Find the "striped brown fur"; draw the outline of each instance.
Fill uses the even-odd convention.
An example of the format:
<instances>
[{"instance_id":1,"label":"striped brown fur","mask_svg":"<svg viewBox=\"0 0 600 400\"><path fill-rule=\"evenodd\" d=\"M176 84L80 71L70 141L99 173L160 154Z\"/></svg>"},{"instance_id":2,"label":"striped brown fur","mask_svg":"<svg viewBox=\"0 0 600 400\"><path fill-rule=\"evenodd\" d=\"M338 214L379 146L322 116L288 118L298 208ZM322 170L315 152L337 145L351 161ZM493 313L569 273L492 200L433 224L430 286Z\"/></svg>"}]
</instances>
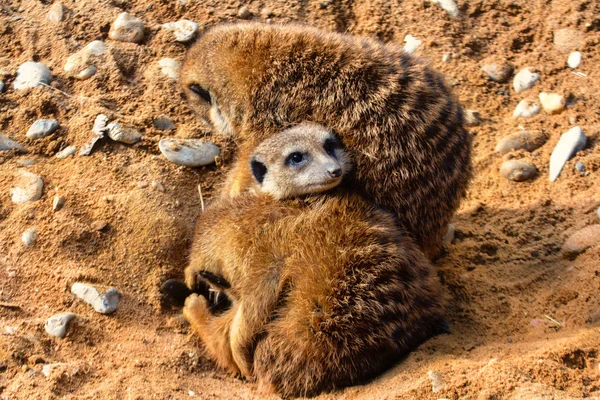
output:
<instances>
[{"instance_id":1,"label":"striped brown fur","mask_svg":"<svg viewBox=\"0 0 600 400\"><path fill-rule=\"evenodd\" d=\"M193 107L220 132L233 135L240 147L237 161L229 175L224 193L228 196L236 195L245 190L251 182L251 175L246 167L253 148L264 139L290 125L303 121L320 123L336 131L341 137L355 166L355 174L346 184L396 215L402 227L414 237L417 243L428 256L433 256L441 244L447 225L465 193L471 174L471 137L463 128L461 107L444 82L442 76L420 60L403 52L400 47L372 39L327 32L306 26L244 23L218 26L207 31L190 50L181 71L180 82Z\"/></svg>"}]
</instances>

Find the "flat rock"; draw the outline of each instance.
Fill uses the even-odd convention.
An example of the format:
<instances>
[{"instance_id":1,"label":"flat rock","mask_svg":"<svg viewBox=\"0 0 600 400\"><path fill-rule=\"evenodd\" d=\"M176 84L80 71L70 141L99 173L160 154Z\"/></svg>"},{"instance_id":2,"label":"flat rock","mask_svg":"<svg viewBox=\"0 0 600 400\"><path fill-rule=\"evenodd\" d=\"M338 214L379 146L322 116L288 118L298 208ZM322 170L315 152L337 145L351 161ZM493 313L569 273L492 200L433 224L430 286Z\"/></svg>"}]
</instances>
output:
<instances>
[{"instance_id":1,"label":"flat rock","mask_svg":"<svg viewBox=\"0 0 600 400\"><path fill-rule=\"evenodd\" d=\"M71 145L67 147L60 151L56 154L56 158L61 159L62 159L66 158L75 154L77 150L77 148L75 145Z\"/></svg>"},{"instance_id":2,"label":"flat rock","mask_svg":"<svg viewBox=\"0 0 600 400\"><path fill-rule=\"evenodd\" d=\"M173 33L176 41L181 42L187 42L193 39L198 29L198 24L189 20L183 19L178 21L166 23L162 25L163 28Z\"/></svg>"},{"instance_id":3,"label":"flat rock","mask_svg":"<svg viewBox=\"0 0 600 400\"><path fill-rule=\"evenodd\" d=\"M507 136L501 139L496 146L495 151L503 155L515 150L523 149L529 152L533 151L545 144L548 138L542 131L520 131Z\"/></svg>"},{"instance_id":4,"label":"flat rock","mask_svg":"<svg viewBox=\"0 0 600 400\"><path fill-rule=\"evenodd\" d=\"M197 139L185 139L167 138L159 141L159 148L161 152L169 161L182 166L195 167L206 165L214 163L215 159L220 153L220 148L212 143Z\"/></svg>"},{"instance_id":5,"label":"flat rock","mask_svg":"<svg viewBox=\"0 0 600 400\"><path fill-rule=\"evenodd\" d=\"M142 41L144 37L144 22L138 18L132 16L126 12L122 12L113 23L109 32L109 38L117 41L138 43Z\"/></svg>"},{"instance_id":6,"label":"flat rock","mask_svg":"<svg viewBox=\"0 0 600 400\"><path fill-rule=\"evenodd\" d=\"M404 46L404 51L409 54L413 54L421 44L423 42L410 34L407 34L404 38L405 45Z\"/></svg>"},{"instance_id":7,"label":"flat rock","mask_svg":"<svg viewBox=\"0 0 600 400\"><path fill-rule=\"evenodd\" d=\"M169 116L163 114L153 119L153 123L156 128L160 130L168 131L176 129L176 126L174 122Z\"/></svg>"},{"instance_id":8,"label":"flat rock","mask_svg":"<svg viewBox=\"0 0 600 400\"><path fill-rule=\"evenodd\" d=\"M555 93L550 93L540 92L539 97L540 101L545 112L549 114L557 114L561 112L565 109L566 103L566 99L562 95Z\"/></svg>"},{"instance_id":9,"label":"flat rock","mask_svg":"<svg viewBox=\"0 0 600 400\"><path fill-rule=\"evenodd\" d=\"M37 232L37 227L33 227L28 229L23 233L21 237L23 244L27 247L29 247L35 245L37 241L38 237Z\"/></svg>"},{"instance_id":10,"label":"flat rock","mask_svg":"<svg viewBox=\"0 0 600 400\"><path fill-rule=\"evenodd\" d=\"M1 135L0 136L0 151L19 150L17 151L23 152L27 152L26 148L17 142L12 140L5 136Z\"/></svg>"},{"instance_id":11,"label":"flat rock","mask_svg":"<svg viewBox=\"0 0 600 400\"><path fill-rule=\"evenodd\" d=\"M515 76L513 82L513 87L516 92L520 93L529 89L533 87L536 82L540 79L540 75L531 67L527 67L518 72Z\"/></svg>"},{"instance_id":12,"label":"flat rock","mask_svg":"<svg viewBox=\"0 0 600 400\"><path fill-rule=\"evenodd\" d=\"M531 179L535 176L537 172L537 168L533 165L523 161L517 160L508 160L503 163L500 169L500 174L505 178L513 181L520 182L525 181Z\"/></svg>"},{"instance_id":13,"label":"flat rock","mask_svg":"<svg viewBox=\"0 0 600 400\"><path fill-rule=\"evenodd\" d=\"M25 62L18 69L16 78L13 85L16 90L21 90L23 89L37 87L42 84L50 84L53 78L51 73L47 66L42 63L36 62Z\"/></svg>"},{"instance_id":14,"label":"flat rock","mask_svg":"<svg viewBox=\"0 0 600 400\"><path fill-rule=\"evenodd\" d=\"M569 259L573 259L578 255L584 252L589 248L600 244L600 224L596 224L587 226L580 230L574 233L567 239L562 248L562 253L565 258Z\"/></svg>"},{"instance_id":15,"label":"flat rock","mask_svg":"<svg viewBox=\"0 0 600 400\"><path fill-rule=\"evenodd\" d=\"M62 338L66 336L68 330L69 324L77 315L73 313L67 312L53 315L47 320L44 327L46 332L50 335L55 337Z\"/></svg>"},{"instance_id":16,"label":"flat rock","mask_svg":"<svg viewBox=\"0 0 600 400\"><path fill-rule=\"evenodd\" d=\"M578 49L582 45L584 36L583 33L571 28L565 28L554 31L553 36L553 42L557 49L562 52L566 53L574 51Z\"/></svg>"},{"instance_id":17,"label":"flat rock","mask_svg":"<svg viewBox=\"0 0 600 400\"><path fill-rule=\"evenodd\" d=\"M512 75L514 69L508 64L503 64L489 63L491 64L486 64L481 67L482 71L487 74L492 81L500 83L504 83L508 81Z\"/></svg>"},{"instance_id":18,"label":"flat rock","mask_svg":"<svg viewBox=\"0 0 600 400\"><path fill-rule=\"evenodd\" d=\"M54 119L39 119L34 122L26 133L26 137L29 139L39 139L47 136L51 134L56 131L59 127L59 123Z\"/></svg>"},{"instance_id":19,"label":"flat rock","mask_svg":"<svg viewBox=\"0 0 600 400\"><path fill-rule=\"evenodd\" d=\"M116 288L111 288L105 293L101 294L92 286L77 282L72 285L71 292L91 306L98 312L104 314L108 314L114 312L117 308L120 299L120 295Z\"/></svg>"},{"instance_id":20,"label":"flat rock","mask_svg":"<svg viewBox=\"0 0 600 400\"><path fill-rule=\"evenodd\" d=\"M71 77L82 80L88 79L97 72L97 68L96 64L101 61L101 56L105 54L106 50L106 45L101 40L96 40L91 42L79 51L68 57L63 70Z\"/></svg>"},{"instance_id":21,"label":"flat rock","mask_svg":"<svg viewBox=\"0 0 600 400\"><path fill-rule=\"evenodd\" d=\"M582 60L582 53L578 51L577 51L570 53L569 58L568 56L567 63L568 67L573 69L578 68Z\"/></svg>"},{"instance_id":22,"label":"flat rock","mask_svg":"<svg viewBox=\"0 0 600 400\"><path fill-rule=\"evenodd\" d=\"M107 125L108 131L108 135L112 140L123 143L128 144L134 144L138 142L142 139L142 134L138 130L131 128L127 127L123 127L119 124L114 122Z\"/></svg>"},{"instance_id":23,"label":"flat rock","mask_svg":"<svg viewBox=\"0 0 600 400\"><path fill-rule=\"evenodd\" d=\"M36 201L41 197L43 189L43 181L39 176L24 170L18 170L16 184L11 190L12 201L17 204L22 204L31 201Z\"/></svg>"},{"instance_id":24,"label":"flat rock","mask_svg":"<svg viewBox=\"0 0 600 400\"><path fill-rule=\"evenodd\" d=\"M550 157L549 176L550 181L555 181L558 177L567 161L576 153L584 148L587 142L587 138L580 127L577 126L572 128L568 131L562 134L553 151Z\"/></svg>"},{"instance_id":25,"label":"flat rock","mask_svg":"<svg viewBox=\"0 0 600 400\"><path fill-rule=\"evenodd\" d=\"M541 109L541 104L528 100L521 100L516 107L513 113L513 117L518 118L530 118L540 113Z\"/></svg>"}]
</instances>

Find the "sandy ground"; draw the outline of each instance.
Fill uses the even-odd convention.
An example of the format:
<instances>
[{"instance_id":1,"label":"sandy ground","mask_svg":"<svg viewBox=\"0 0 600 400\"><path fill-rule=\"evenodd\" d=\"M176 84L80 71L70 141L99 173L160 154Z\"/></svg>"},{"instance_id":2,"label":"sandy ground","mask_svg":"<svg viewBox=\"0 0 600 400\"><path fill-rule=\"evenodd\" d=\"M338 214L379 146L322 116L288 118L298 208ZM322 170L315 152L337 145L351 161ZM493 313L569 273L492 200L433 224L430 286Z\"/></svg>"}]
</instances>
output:
<instances>
[{"instance_id":1,"label":"sandy ground","mask_svg":"<svg viewBox=\"0 0 600 400\"><path fill-rule=\"evenodd\" d=\"M47 20L50 0L3 0L0 4L0 74L7 87L0 97L0 133L27 146L29 153L0 152L0 399L101 398L120 399L259 398L255 384L242 382L220 371L208 360L175 309L161 306L159 288L166 279L182 275L194 221L200 213L199 183L208 201L231 159L232 149L225 148L219 165L196 169L179 167L167 161L156 148L159 139L166 136L201 137L209 135L187 107L174 81L161 74L156 62L166 56L182 61L188 45L175 42L159 25L186 17L206 27L222 21L235 21L241 4L236 1L66 0L64 20L56 24ZM265 20L269 8L272 22L300 21L327 29L374 36L401 44L408 33L424 41L416 53L444 72L466 108L479 111L482 124L473 128L475 176L468 197L455 218L456 237L436 263L451 301L447 314L453 333L431 339L382 376L368 384L319 397L324 398L367 399L564 399L600 397L600 246L596 245L572 260L564 259L560 249L568 236L587 225L600 223L600 151L598 144L600 125L600 4L594 1L459 0L460 16L453 19L437 5L422 0L272 1L247 2L254 20ZM144 140L130 146L106 140L88 157L54 158L55 153L73 143L79 147L89 140L93 120L99 112L141 131ZM548 158L561 133L576 125L583 127L589 145L568 162L556 183L548 180ZM63 69L67 57L93 40L104 40L109 49L95 76L85 82L68 78ZM75 280L118 289L124 295L115 315L99 315L68 291ZM487 62L509 62L518 70L530 66L540 70L541 79L532 90L517 94L510 83L493 83L479 68ZM514 119L511 112L522 98L536 99L541 90L567 95L567 110L554 116L543 112L532 119ZM549 141L533 153L519 151L502 156L494 151L498 139L522 129L544 131ZM122 43L107 39L109 25L124 10L144 20L147 34L142 44ZM56 77L51 86L15 91L12 84L19 64L33 60L45 63ZM10 191L21 168L42 176L44 191L40 201L17 205L11 202ZM508 158L523 159L536 165L539 174L532 181L517 183L499 176L499 166ZM52 315L67 310L78 315L65 340L46 335L43 322ZM38 140L25 139L26 130L37 118L56 118L62 127L51 136ZM164 113L175 120L177 129L167 133L154 128L152 119ZM565 64L570 49L580 50L584 56L577 76ZM25 248L20 235L32 226L37 226L38 244ZM428 372L435 371L442 379L441 389L434 394ZM554 44L556 31L567 27L574 31L565 41ZM56 193L67 200L63 209L53 213L52 201ZM102 231L94 230L97 220L109 223ZM575 170L576 161L585 164L585 175ZM166 191L156 190L153 180L163 185ZM446 52L452 55L448 63L441 60ZM41 371L52 363L49 377Z\"/></svg>"}]
</instances>

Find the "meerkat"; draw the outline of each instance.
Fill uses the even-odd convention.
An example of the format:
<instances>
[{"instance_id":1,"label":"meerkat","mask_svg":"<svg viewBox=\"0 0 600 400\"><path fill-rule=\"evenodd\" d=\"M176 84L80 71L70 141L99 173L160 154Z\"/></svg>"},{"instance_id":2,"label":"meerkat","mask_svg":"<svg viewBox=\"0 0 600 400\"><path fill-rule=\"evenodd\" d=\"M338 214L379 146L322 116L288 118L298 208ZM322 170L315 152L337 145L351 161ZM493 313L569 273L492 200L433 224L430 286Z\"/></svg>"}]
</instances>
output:
<instances>
[{"instance_id":1,"label":"meerkat","mask_svg":"<svg viewBox=\"0 0 600 400\"><path fill-rule=\"evenodd\" d=\"M215 133L231 136L239 146L237 160L227 178L223 194L228 197L238 195L253 185L253 177L247 166L255 146L288 125L310 120L333 129L341 138L354 164L355 173L345 183L396 216L402 228L409 233L428 256L434 256L441 246L447 225L465 194L471 174L471 137L464 128L462 109L439 73L395 44L384 44L374 39L329 32L306 26L250 23L216 26L206 31L189 51L180 73L180 84L190 103L200 117L212 125Z\"/></svg>"},{"instance_id":2,"label":"meerkat","mask_svg":"<svg viewBox=\"0 0 600 400\"><path fill-rule=\"evenodd\" d=\"M362 382L385 370L420 343L442 330L443 297L437 275L428 260L411 239L402 234L393 215L338 185L350 168L343 149L332 133L315 125L302 125L283 134L274 136L257 146L248 166L259 188L256 194L247 193L231 198L222 198L209 206L198 222L185 279L192 293L185 301L184 315L204 343L208 353L220 366L258 381L259 385L283 396L307 396Z\"/></svg>"}]
</instances>

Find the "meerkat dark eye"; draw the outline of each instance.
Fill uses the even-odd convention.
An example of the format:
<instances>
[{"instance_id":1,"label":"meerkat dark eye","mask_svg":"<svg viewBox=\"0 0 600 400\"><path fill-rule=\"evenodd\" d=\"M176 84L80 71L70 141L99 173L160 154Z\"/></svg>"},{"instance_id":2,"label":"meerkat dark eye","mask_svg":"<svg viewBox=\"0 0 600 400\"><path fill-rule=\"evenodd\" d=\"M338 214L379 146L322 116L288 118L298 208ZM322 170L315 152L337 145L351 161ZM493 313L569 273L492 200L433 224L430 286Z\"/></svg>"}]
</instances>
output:
<instances>
[{"instance_id":1,"label":"meerkat dark eye","mask_svg":"<svg viewBox=\"0 0 600 400\"><path fill-rule=\"evenodd\" d=\"M287 157L286 162L287 164L292 165L298 165L302 163L305 161L305 157L303 153L297 152L293 152Z\"/></svg>"},{"instance_id":2,"label":"meerkat dark eye","mask_svg":"<svg viewBox=\"0 0 600 400\"><path fill-rule=\"evenodd\" d=\"M326 152L326 153L333 157L335 157L335 149L339 147L339 146L336 140L332 139L326 139L323 147Z\"/></svg>"},{"instance_id":3,"label":"meerkat dark eye","mask_svg":"<svg viewBox=\"0 0 600 400\"><path fill-rule=\"evenodd\" d=\"M262 185L263 181L267 172L267 168L264 163L261 162L253 158L251 161L251 168L253 175L259 184Z\"/></svg>"},{"instance_id":4,"label":"meerkat dark eye","mask_svg":"<svg viewBox=\"0 0 600 400\"><path fill-rule=\"evenodd\" d=\"M190 91L191 91L197 95L204 101L210 104L211 104L212 100L209 91L206 90L202 88L197 84L193 84L189 86Z\"/></svg>"}]
</instances>

